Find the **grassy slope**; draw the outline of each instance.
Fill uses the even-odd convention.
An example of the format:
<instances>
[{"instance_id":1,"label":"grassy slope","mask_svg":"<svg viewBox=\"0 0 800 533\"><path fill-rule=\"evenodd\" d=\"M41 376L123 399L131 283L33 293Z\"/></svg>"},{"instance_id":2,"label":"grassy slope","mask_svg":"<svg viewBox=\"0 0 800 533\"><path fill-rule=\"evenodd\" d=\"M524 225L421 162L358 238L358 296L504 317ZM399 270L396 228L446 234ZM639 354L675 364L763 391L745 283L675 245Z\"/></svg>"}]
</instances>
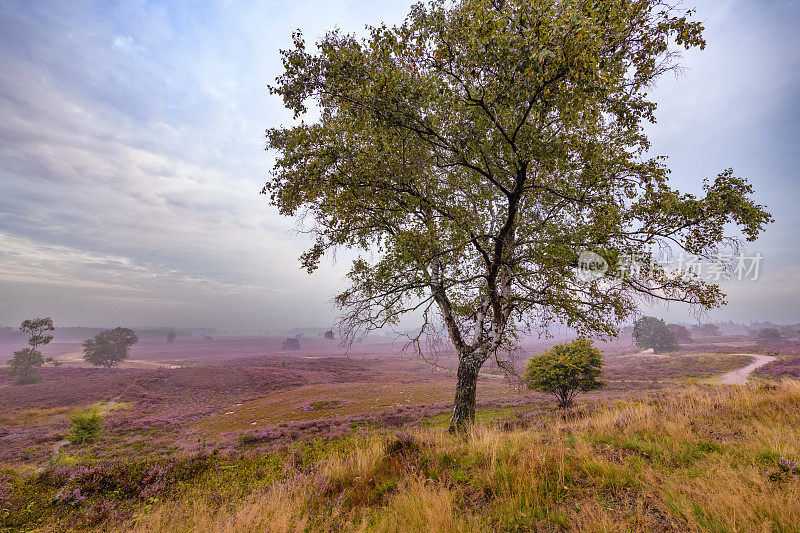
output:
<instances>
[{"instance_id":1,"label":"grassy slope","mask_svg":"<svg viewBox=\"0 0 800 533\"><path fill-rule=\"evenodd\" d=\"M800 483L795 472L780 470L780 459L800 460L800 381L737 388L686 388L667 391L651 402L619 401L596 409L538 413L527 428L503 432L488 420L466 438L450 435L438 427L423 427L401 435L370 431L324 443L297 445L293 451L224 456L199 456L156 469L140 465L111 472L91 472L73 482L50 471L13 483L5 498L28 498L34 505L6 516L0 524L61 529L68 526L147 531L283 531L322 530L384 531L586 530L591 531L800 531ZM63 492L77 487L84 501L51 503L57 490ZM145 471L162 489L154 495L136 488Z\"/></svg>"}]
</instances>

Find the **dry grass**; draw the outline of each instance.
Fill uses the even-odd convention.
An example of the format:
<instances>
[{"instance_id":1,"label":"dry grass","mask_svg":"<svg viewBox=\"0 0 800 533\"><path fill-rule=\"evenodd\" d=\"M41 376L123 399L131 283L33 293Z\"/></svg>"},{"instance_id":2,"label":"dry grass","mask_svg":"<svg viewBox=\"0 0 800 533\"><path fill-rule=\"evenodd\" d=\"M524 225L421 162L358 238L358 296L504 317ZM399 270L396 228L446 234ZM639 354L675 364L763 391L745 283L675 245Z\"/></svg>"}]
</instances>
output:
<instances>
[{"instance_id":1,"label":"dry grass","mask_svg":"<svg viewBox=\"0 0 800 533\"><path fill-rule=\"evenodd\" d=\"M795 476L777 480L770 476L781 457L800 460L800 381L756 386L676 389L650 402L621 401L590 414L568 418L557 412L542 416L540 427L506 432L489 425L478 426L467 436L453 436L437 429L420 429L400 438L372 433L353 440L352 446L317 453L303 460L296 454L287 456L284 481L267 486L238 503L222 505L196 491L179 500L163 503L122 528L143 531L475 531L560 530L597 531L800 531L800 482Z\"/></svg>"},{"instance_id":2,"label":"dry grass","mask_svg":"<svg viewBox=\"0 0 800 533\"><path fill-rule=\"evenodd\" d=\"M73 407L58 407L56 408L33 408L9 410L0 413L0 426L29 426L45 424L49 423L55 420L59 420L67 416L75 410Z\"/></svg>"}]
</instances>

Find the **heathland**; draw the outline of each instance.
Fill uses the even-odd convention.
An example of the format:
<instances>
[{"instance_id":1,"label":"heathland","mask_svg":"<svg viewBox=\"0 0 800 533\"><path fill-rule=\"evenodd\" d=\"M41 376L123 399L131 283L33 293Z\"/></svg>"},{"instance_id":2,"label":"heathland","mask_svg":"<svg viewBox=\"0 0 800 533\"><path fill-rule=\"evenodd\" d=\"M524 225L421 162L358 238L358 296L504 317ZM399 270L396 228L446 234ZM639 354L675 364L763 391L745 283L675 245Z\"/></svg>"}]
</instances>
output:
<instances>
[{"instance_id":1,"label":"heathland","mask_svg":"<svg viewBox=\"0 0 800 533\"><path fill-rule=\"evenodd\" d=\"M738 339L717 339L665 355L638 354L626 338L604 346L606 388L580 397L572 409L557 409L552 397L528 391L489 366L479 381L478 424L466 435L449 435L447 425L454 389L454 359L444 352L429 364L386 345L359 345L347 356L323 339L308 339L300 352L280 352L280 339L227 339L206 341L142 342L119 369L95 369L79 363L79 344L53 342L46 353L66 363L62 367L41 369L41 382L17 387L7 375L0 380L0 530L283 531L532 531L575 530L602 531L797 531L800 520L800 425L800 382L796 381L799 362L788 345L777 361L760 369L747 386L715 385L714 377L748 364L755 348ZM531 345L523 356L543 350L544 345Z\"/></svg>"}]
</instances>

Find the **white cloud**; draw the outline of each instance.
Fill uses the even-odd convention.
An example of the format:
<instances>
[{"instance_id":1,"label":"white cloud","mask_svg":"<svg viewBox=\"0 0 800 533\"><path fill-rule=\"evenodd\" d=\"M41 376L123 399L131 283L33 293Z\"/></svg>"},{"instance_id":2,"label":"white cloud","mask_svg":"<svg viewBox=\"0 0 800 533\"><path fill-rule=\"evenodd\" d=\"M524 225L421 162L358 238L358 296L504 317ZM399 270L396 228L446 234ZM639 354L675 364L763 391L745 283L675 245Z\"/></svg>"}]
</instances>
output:
<instances>
[{"instance_id":1,"label":"white cloud","mask_svg":"<svg viewBox=\"0 0 800 533\"><path fill-rule=\"evenodd\" d=\"M132 51L134 47L133 39L129 36L115 36L112 43L112 47L128 52Z\"/></svg>"}]
</instances>

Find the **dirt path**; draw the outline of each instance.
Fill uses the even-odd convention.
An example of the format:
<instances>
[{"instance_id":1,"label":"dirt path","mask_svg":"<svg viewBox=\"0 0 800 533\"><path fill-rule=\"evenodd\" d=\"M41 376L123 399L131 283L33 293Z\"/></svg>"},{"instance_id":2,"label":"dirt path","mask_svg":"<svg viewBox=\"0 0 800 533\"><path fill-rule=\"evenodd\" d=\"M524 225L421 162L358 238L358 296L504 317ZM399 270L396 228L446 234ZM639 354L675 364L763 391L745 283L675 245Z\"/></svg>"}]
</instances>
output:
<instances>
[{"instance_id":1,"label":"dirt path","mask_svg":"<svg viewBox=\"0 0 800 533\"><path fill-rule=\"evenodd\" d=\"M122 367L126 368L133 365L142 365L148 367L164 367L172 369L176 369L181 368L181 366L159 361L149 361L138 359L127 359L121 362ZM70 352L56 357L57 360L62 363L85 363L82 352Z\"/></svg>"},{"instance_id":2,"label":"dirt path","mask_svg":"<svg viewBox=\"0 0 800 533\"><path fill-rule=\"evenodd\" d=\"M754 358L754 361L748 365L720 376L716 382L722 384L746 384L751 374L757 369L777 359L777 357L757 354L733 354L736 355L746 355Z\"/></svg>"}]
</instances>

